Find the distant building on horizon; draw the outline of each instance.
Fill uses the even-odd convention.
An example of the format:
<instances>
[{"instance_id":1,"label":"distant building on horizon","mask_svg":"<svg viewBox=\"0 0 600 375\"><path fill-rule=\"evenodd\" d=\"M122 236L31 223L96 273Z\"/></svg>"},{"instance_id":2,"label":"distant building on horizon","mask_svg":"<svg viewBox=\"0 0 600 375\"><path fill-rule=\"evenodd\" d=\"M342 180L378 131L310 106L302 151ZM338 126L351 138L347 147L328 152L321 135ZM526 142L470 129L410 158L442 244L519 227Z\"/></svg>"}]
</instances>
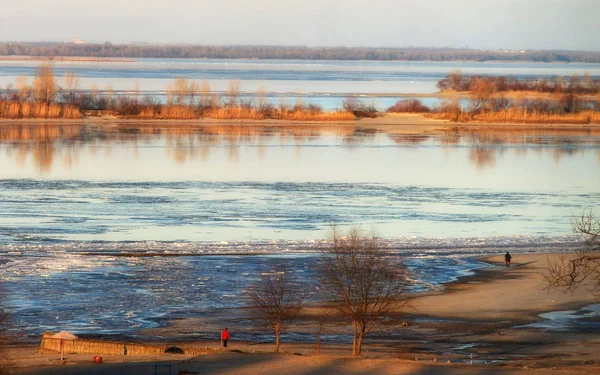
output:
<instances>
[{"instance_id":1,"label":"distant building on horizon","mask_svg":"<svg viewBox=\"0 0 600 375\"><path fill-rule=\"evenodd\" d=\"M74 44L78 45L80 44L84 44L84 41L83 41L78 38L76 36L73 40Z\"/></svg>"}]
</instances>

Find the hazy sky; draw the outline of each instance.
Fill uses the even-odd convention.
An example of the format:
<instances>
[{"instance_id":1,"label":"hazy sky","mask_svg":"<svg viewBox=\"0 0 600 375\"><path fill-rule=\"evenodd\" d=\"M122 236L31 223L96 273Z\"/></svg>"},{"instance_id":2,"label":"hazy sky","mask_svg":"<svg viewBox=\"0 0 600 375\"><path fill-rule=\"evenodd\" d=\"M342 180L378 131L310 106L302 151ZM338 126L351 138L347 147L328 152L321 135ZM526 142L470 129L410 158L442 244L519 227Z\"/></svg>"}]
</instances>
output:
<instances>
[{"instance_id":1,"label":"hazy sky","mask_svg":"<svg viewBox=\"0 0 600 375\"><path fill-rule=\"evenodd\" d=\"M375 46L415 46L526 49L573 49L600 50L600 0L170 0L0 0L0 41L71 41L75 36L87 42L128 43L134 41L165 43L175 42L205 44L269 44Z\"/></svg>"}]
</instances>

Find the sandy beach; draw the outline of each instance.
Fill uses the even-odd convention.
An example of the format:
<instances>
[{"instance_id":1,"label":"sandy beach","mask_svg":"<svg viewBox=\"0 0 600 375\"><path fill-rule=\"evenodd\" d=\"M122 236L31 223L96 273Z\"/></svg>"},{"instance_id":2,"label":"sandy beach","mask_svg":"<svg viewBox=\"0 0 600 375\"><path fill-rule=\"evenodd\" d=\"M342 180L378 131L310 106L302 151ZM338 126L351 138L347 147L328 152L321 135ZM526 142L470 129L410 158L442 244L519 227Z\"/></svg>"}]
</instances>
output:
<instances>
[{"instance_id":1,"label":"sandy beach","mask_svg":"<svg viewBox=\"0 0 600 375\"><path fill-rule=\"evenodd\" d=\"M259 328L249 326L244 309L216 312L210 315L168 322L164 327L145 331L143 335L161 337L156 341L171 345L217 347L219 342L198 342L185 340L185 333L195 330L217 330L226 323L234 337L228 352L192 357L172 355L137 357L131 356L104 356L104 364L91 364L92 355L67 355L67 366L56 366L57 354L38 354L35 346L13 347L8 354L14 359L15 374L152 374L155 363L172 363L174 373L185 371L207 374L316 374L343 373L368 374L507 374L526 372L540 374L592 374L600 371L600 340L596 332L569 327L560 331L539 326L522 327L543 320L538 314L556 311L573 310L598 302L584 287L573 294L544 290L543 274L546 270L548 261L556 258L558 254L514 254L512 267L502 266L503 255L484 258L491 265L475 274L445 285L444 289L415 296L407 307L385 326L370 335L366 342L362 359L350 358L350 345L326 343L319 358L314 356L314 344L282 342L282 354L272 354L273 344L235 341L235 333ZM291 331L309 331L314 328L311 317L314 308L309 308ZM327 329L327 333L350 333L350 326L342 320L335 320ZM407 321L408 327L399 327L399 321ZM597 322L598 316L587 319Z\"/></svg>"}]
</instances>

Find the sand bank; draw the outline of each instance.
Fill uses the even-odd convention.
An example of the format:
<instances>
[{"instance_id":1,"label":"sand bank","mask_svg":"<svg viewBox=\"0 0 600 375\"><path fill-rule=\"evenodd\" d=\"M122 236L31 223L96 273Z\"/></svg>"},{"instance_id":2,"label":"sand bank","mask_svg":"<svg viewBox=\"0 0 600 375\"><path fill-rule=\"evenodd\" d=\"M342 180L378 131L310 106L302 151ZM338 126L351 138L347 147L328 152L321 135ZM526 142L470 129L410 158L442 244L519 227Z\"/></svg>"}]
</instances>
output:
<instances>
[{"instance_id":1,"label":"sand bank","mask_svg":"<svg viewBox=\"0 0 600 375\"><path fill-rule=\"evenodd\" d=\"M537 130L541 129L578 130L600 130L600 124L563 124L559 123L547 124L501 123L461 123L429 118L419 114L403 114L387 113L380 117L374 118L365 118L349 121L298 121L265 119L267 120L222 120L205 118L194 120L153 120L119 119L111 116L99 117L89 117L82 119L0 119L0 127L4 124L8 125L21 124L31 125L40 124L80 125L125 126L159 125L164 126L211 126L220 125L251 126L255 127L260 126L269 127L273 126L288 127L298 126L341 127L359 127L401 134L415 134L428 133L434 131L444 131L469 128L484 129L510 130L519 129L524 130L528 129Z\"/></svg>"},{"instance_id":2,"label":"sand bank","mask_svg":"<svg viewBox=\"0 0 600 375\"><path fill-rule=\"evenodd\" d=\"M576 309L598 301L584 288L571 295L558 291L545 292L543 276L549 258L554 259L557 255L535 254L513 254L513 265L509 268L502 266L503 255L484 258L491 266L478 272L474 277L466 277L447 285L442 290L413 297L408 309L397 314L395 321L368 336L363 350L365 359L349 358L350 344L327 342L322 350L323 356L314 357L314 343L283 343L282 350L286 353L278 355L267 353L273 349L273 343L236 342L235 336L244 330L261 329L249 326L245 309L222 311L200 317L173 321L164 328L144 331L148 335L161 336L171 344L184 341L187 333L196 330L217 331L225 323L235 337L229 350L242 351L200 356L192 358L174 355L139 357L107 356L103 365L91 365L91 355L68 355L68 366L57 366L53 363L58 357L54 354L38 355L32 347L14 349L13 356L16 360L17 373L38 374L153 374L153 363L171 362L175 371L184 370L207 374L433 374L510 374L523 372L541 374L585 374L600 373L600 337L596 329L586 330L565 326L565 331L526 326L543 319L537 314L564 309ZM327 327L328 334L351 333L351 326L342 319ZM309 310L292 330L297 331L314 329ZM216 341L191 342L186 340L185 345L218 346ZM398 327L399 320L407 320L409 327ZM475 364L470 364L471 354Z\"/></svg>"}]
</instances>

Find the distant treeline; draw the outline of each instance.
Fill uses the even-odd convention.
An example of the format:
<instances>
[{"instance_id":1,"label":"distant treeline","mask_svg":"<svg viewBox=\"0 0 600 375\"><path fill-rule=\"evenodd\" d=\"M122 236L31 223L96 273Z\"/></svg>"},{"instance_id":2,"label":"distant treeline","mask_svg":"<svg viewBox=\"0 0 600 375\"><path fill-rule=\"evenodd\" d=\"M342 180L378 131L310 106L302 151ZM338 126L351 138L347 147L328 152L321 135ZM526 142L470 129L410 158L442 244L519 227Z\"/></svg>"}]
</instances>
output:
<instances>
[{"instance_id":1,"label":"distant treeline","mask_svg":"<svg viewBox=\"0 0 600 375\"><path fill-rule=\"evenodd\" d=\"M586 72L582 76L576 75L571 75L566 80L563 76L553 77L545 77L538 79L526 79L528 80L499 76L495 77L474 75L470 76L463 76L459 69L447 75L443 80L438 81L437 86L440 91L473 91L479 86L485 84L491 87L495 92L514 91L529 91L546 93L569 94L586 94L591 95L600 93L600 79L593 78Z\"/></svg>"},{"instance_id":2,"label":"distant treeline","mask_svg":"<svg viewBox=\"0 0 600 375\"><path fill-rule=\"evenodd\" d=\"M70 57L125 58L179 58L284 59L320 60L358 60L391 61L397 60L412 61L512 61L600 63L600 52L557 50L540 50L510 51L437 48L377 48L355 47L317 47L295 46L247 46L225 45L219 46L187 45L113 44L109 42L101 44L47 43L33 43L16 42L12 43L0 43L0 56Z\"/></svg>"}]
</instances>

